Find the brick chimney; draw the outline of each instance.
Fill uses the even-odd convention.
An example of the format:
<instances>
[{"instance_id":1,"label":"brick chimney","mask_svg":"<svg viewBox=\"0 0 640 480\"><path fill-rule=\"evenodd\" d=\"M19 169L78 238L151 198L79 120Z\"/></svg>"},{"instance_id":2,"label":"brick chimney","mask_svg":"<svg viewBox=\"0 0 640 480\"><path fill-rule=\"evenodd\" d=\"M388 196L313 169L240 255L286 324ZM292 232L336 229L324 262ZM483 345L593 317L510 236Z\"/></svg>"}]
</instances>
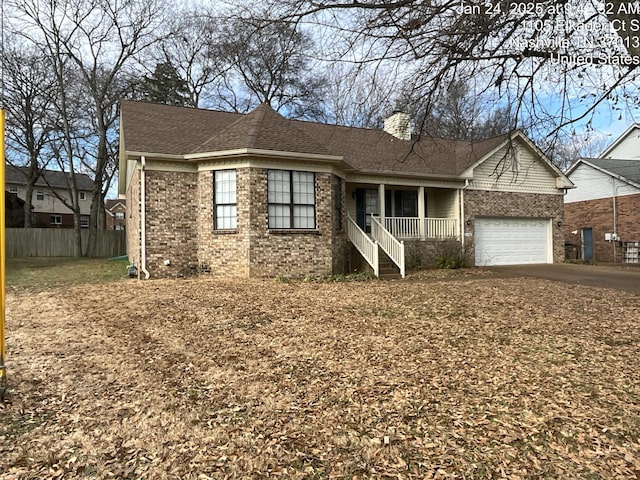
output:
<instances>
[{"instance_id":1,"label":"brick chimney","mask_svg":"<svg viewBox=\"0 0 640 480\"><path fill-rule=\"evenodd\" d=\"M404 140L411 140L412 129L411 126L411 119L410 114L399 111L395 111L391 116L384 120L384 125L383 130L397 138Z\"/></svg>"}]
</instances>

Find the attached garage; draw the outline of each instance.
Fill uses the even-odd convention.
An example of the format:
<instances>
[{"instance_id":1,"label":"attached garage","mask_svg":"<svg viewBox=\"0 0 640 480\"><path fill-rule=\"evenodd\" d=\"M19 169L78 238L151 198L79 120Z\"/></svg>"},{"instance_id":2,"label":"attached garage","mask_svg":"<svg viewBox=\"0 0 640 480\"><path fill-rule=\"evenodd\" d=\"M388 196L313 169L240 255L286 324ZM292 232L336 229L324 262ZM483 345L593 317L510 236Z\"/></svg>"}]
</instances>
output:
<instances>
[{"instance_id":1,"label":"attached garage","mask_svg":"<svg viewBox=\"0 0 640 480\"><path fill-rule=\"evenodd\" d=\"M475 265L480 266L485 266L553 263L551 231L551 220L547 218L475 218Z\"/></svg>"}]
</instances>

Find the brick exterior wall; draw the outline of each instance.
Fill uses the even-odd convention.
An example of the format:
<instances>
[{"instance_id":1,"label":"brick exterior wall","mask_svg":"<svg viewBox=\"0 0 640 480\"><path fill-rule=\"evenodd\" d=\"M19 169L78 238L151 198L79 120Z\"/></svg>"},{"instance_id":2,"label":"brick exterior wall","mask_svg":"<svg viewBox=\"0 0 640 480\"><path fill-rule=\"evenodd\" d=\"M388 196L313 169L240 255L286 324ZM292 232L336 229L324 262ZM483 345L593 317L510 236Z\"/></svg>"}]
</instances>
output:
<instances>
[{"instance_id":1,"label":"brick exterior wall","mask_svg":"<svg viewBox=\"0 0 640 480\"><path fill-rule=\"evenodd\" d=\"M440 240L427 239L427 240L404 240L405 252L405 264L408 271L435 267L439 258L458 258L466 260L468 266L472 266L472 262L468 261L467 256L462 254L461 242L454 239Z\"/></svg>"},{"instance_id":2,"label":"brick exterior wall","mask_svg":"<svg viewBox=\"0 0 640 480\"><path fill-rule=\"evenodd\" d=\"M347 238L346 225L347 218L346 195L346 182L342 179L333 175L332 181L334 185L332 199L332 244L333 266L332 268L333 274L345 274L349 272L349 258L350 252L349 247L350 243ZM338 222L335 217L337 205L340 205L340 218ZM336 187L336 182L339 182L339 194Z\"/></svg>"},{"instance_id":3,"label":"brick exterior wall","mask_svg":"<svg viewBox=\"0 0 640 480\"><path fill-rule=\"evenodd\" d=\"M121 230L125 229L126 225L126 207L121 204L117 204L110 212L111 214L105 211L105 226L107 230ZM117 213L122 213L125 217L121 219L115 217Z\"/></svg>"},{"instance_id":4,"label":"brick exterior wall","mask_svg":"<svg viewBox=\"0 0 640 480\"><path fill-rule=\"evenodd\" d=\"M146 171L146 204L147 268L153 277L170 277L190 275L196 272L198 266L197 255L197 207L198 175L194 173ZM165 261L169 261L170 265L165 265Z\"/></svg>"},{"instance_id":5,"label":"brick exterior wall","mask_svg":"<svg viewBox=\"0 0 640 480\"><path fill-rule=\"evenodd\" d=\"M610 242L605 240L605 233L614 233L613 197L593 200L569 203L565 204L565 213L564 232L566 241L578 247L578 251L581 259L582 245L581 228L592 228L593 238L593 261L606 262L622 262L622 246L621 242L640 241L640 194L636 195L628 195L616 197L616 205L617 233L620 238L620 242ZM578 234L572 234L575 230Z\"/></svg>"},{"instance_id":6,"label":"brick exterior wall","mask_svg":"<svg viewBox=\"0 0 640 480\"><path fill-rule=\"evenodd\" d=\"M267 169L251 169L250 224L251 236L249 252L250 260L250 268L249 275L253 277L274 276L278 275L294 277L313 276L326 276L333 273L333 222L334 216L332 200L332 174L315 173L316 215L316 229L306 231L284 230L268 230L267 179Z\"/></svg>"},{"instance_id":7,"label":"brick exterior wall","mask_svg":"<svg viewBox=\"0 0 640 480\"><path fill-rule=\"evenodd\" d=\"M345 271L347 260L347 243L345 225L346 214L343 201L342 212L342 229L335 225L335 205L338 195L344 200L345 186L342 180L340 195L334 190L335 175L324 173L315 173L316 217L316 229L303 231L289 230L281 231L268 229L267 170L258 168L236 169L237 230L215 230L213 205L214 173L210 171L190 173L146 171L147 268L153 278L182 276L202 272L218 275L241 276L324 276ZM127 231L129 260L140 268L140 174L136 170L127 194L129 209Z\"/></svg>"},{"instance_id":8,"label":"brick exterior wall","mask_svg":"<svg viewBox=\"0 0 640 480\"><path fill-rule=\"evenodd\" d=\"M464 194L464 208L465 222L470 220L470 225L465 225L465 232L470 232L473 236L464 238L466 250L473 265L475 263L474 242L475 234L474 229L475 217L517 217L548 218L552 219L553 261L557 263L563 262L565 258L564 239L564 229L556 226L558 222L564 222L563 195L554 195L527 193L497 192L474 190L466 190Z\"/></svg>"},{"instance_id":9,"label":"brick exterior wall","mask_svg":"<svg viewBox=\"0 0 640 480\"><path fill-rule=\"evenodd\" d=\"M210 171L198 173L198 214L197 221L198 241L198 259L200 271L217 275L224 275L245 277L249 276L249 251L250 229L249 221L250 205L249 200L251 180L251 174L250 169L236 169L237 230L215 230L213 206L214 172Z\"/></svg>"}]
</instances>

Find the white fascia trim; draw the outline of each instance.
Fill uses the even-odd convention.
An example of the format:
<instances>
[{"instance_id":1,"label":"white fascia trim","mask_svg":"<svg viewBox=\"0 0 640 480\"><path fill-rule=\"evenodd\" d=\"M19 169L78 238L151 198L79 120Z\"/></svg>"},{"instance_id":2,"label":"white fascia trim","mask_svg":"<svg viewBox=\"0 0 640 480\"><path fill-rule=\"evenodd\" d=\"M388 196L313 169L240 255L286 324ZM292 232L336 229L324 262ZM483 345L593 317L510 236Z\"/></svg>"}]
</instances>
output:
<instances>
[{"instance_id":1,"label":"white fascia trim","mask_svg":"<svg viewBox=\"0 0 640 480\"><path fill-rule=\"evenodd\" d=\"M346 178L344 172L334 165L312 163L301 161L297 159L275 159L257 158L232 158L221 160L202 161L197 164L197 171L201 172L231 169L251 168L274 169L281 169L312 172L319 173L331 173L342 178Z\"/></svg>"},{"instance_id":2,"label":"white fascia trim","mask_svg":"<svg viewBox=\"0 0 640 480\"><path fill-rule=\"evenodd\" d=\"M537 154L546 166L550 169L557 175L556 182L558 188L567 189L576 187L571 181L559 168L555 166L545 154L525 135L521 131L517 130L511 135L509 139L504 141L497 146L472 165L465 170L462 174L465 178L472 178L472 173L474 169L495 154L510 142L512 142L518 138L524 142L526 146L527 146Z\"/></svg>"},{"instance_id":3,"label":"white fascia trim","mask_svg":"<svg viewBox=\"0 0 640 480\"><path fill-rule=\"evenodd\" d=\"M185 160L195 161L208 159L229 157L246 156L269 157L300 159L311 160L325 162L347 163L343 156L316 154L301 153L295 152L246 148L229 150L192 154L188 154L184 156Z\"/></svg>"},{"instance_id":4,"label":"white fascia trim","mask_svg":"<svg viewBox=\"0 0 640 480\"><path fill-rule=\"evenodd\" d=\"M603 173L624 183L628 184L637 188L640 188L640 184L637 183L620 175L614 173L610 171L596 165L592 163L585 159L580 159L579 162L589 166L594 169L599 171Z\"/></svg>"},{"instance_id":5,"label":"white fascia trim","mask_svg":"<svg viewBox=\"0 0 640 480\"><path fill-rule=\"evenodd\" d=\"M533 194L556 195L564 195L563 188L539 187L534 186L530 187L525 186L515 187L500 186L496 188L495 184L492 182L476 182L469 185L468 190L491 192L501 192L518 193Z\"/></svg>"},{"instance_id":6,"label":"white fascia trim","mask_svg":"<svg viewBox=\"0 0 640 480\"><path fill-rule=\"evenodd\" d=\"M420 174L414 174L410 175L394 172L381 174L380 172L360 172L354 173L352 172L347 174L346 181L349 183L372 184L386 184L391 185L414 186L449 188L459 188L463 187L467 179L463 178Z\"/></svg>"},{"instance_id":7,"label":"white fascia trim","mask_svg":"<svg viewBox=\"0 0 640 480\"><path fill-rule=\"evenodd\" d=\"M640 123L635 123L630 126L606 148L603 152L598 155L598 158L602 159L604 158L623 141L624 141L629 134L635 129L640 127Z\"/></svg>"},{"instance_id":8,"label":"white fascia trim","mask_svg":"<svg viewBox=\"0 0 640 480\"><path fill-rule=\"evenodd\" d=\"M173 154L153 153L148 152L126 151L126 157L131 160L136 160L146 157L146 159L174 161L177 160L186 160L184 155Z\"/></svg>"}]
</instances>

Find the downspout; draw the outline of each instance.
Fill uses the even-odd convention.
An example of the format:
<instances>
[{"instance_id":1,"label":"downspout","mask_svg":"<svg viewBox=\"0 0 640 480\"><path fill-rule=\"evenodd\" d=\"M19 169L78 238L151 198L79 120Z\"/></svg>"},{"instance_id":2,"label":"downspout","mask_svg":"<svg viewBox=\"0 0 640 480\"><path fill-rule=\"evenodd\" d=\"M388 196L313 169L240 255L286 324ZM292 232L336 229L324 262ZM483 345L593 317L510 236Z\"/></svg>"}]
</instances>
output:
<instances>
[{"instance_id":1,"label":"downspout","mask_svg":"<svg viewBox=\"0 0 640 480\"><path fill-rule=\"evenodd\" d=\"M146 163L146 157L141 155L141 173L140 177L141 187L141 259L141 271L144 275L146 280L150 279L150 274L146 267L146 175L145 171Z\"/></svg>"},{"instance_id":2,"label":"downspout","mask_svg":"<svg viewBox=\"0 0 640 480\"><path fill-rule=\"evenodd\" d=\"M464 207L464 190L468 188L469 184L469 180L465 178L465 186L459 190L460 194L460 226L459 230L460 232L460 237L462 252L465 253L465 219L464 212L465 214Z\"/></svg>"},{"instance_id":3,"label":"downspout","mask_svg":"<svg viewBox=\"0 0 640 480\"><path fill-rule=\"evenodd\" d=\"M612 196L613 210L613 237L612 241L613 249L613 262L616 263L616 250L617 226L616 195L616 179L612 178L612 190L613 198Z\"/></svg>"}]
</instances>

